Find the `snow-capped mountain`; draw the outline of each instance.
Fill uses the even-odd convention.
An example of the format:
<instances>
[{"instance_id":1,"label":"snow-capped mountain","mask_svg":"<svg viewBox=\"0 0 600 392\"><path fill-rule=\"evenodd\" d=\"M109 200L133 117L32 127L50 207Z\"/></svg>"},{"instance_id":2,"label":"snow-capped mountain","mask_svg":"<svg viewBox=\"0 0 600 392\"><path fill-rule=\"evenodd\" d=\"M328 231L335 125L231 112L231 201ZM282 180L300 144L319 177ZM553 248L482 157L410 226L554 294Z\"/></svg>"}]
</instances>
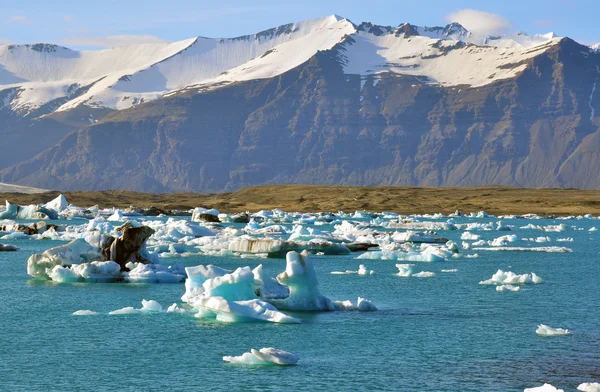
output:
<instances>
[{"instance_id":1,"label":"snow-capped mountain","mask_svg":"<svg viewBox=\"0 0 600 392\"><path fill-rule=\"evenodd\" d=\"M532 37L521 34L503 37L487 37L475 36L458 24L432 28L413 26L406 23L394 28L367 24L355 25L347 19L334 15L325 18L285 25L253 35L223 39L198 37L171 43L158 43L124 46L103 50L77 52L64 47L49 44L0 46L0 91L5 91L1 105L17 112L26 113L52 101L62 99L55 111L65 111L81 105L114 109L124 109L190 86L214 87L236 82L277 76L305 62L319 51L328 50L339 43L345 47L345 73L364 75L389 71L400 74L420 76L429 83L438 83L444 85L482 85L514 76L524 67L506 67L536 55L557 39L552 34Z\"/></svg>"},{"instance_id":2,"label":"snow-capped mountain","mask_svg":"<svg viewBox=\"0 0 600 392\"><path fill-rule=\"evenodd\" d=\"M600 53L595 49L552 34L530 36L520 33L503 36L477 36L455 22L443 27L422 27L404 23L394 27L352 22L336 16L284 25L254 35L219 39L199 37L177 42L126 46L97 51L76 51L48 44L0 46L0 139L11 148L0 154L0 181L51 189L130 189L144 191L223 191L254 184L294 182L369 185L487 185L600 187L600 102L595 88L600 80Z\"/></svg>"}]
</instances>

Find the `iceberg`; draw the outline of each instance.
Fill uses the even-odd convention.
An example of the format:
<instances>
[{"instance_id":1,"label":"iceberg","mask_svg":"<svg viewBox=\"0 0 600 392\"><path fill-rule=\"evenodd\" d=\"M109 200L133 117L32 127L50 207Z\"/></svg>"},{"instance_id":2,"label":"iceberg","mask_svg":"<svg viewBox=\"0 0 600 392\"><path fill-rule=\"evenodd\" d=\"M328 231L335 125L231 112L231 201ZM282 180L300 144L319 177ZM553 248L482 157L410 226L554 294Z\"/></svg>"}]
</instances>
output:
<instances>
[{"instance_id":1,"label":"iceberg","mask_svg":"<svg viewBox=\"0 0 600 392\"><path fill-rule=\"evenodd\" d=\"M509 284L504 284L502 285L496 286L496 291L498 292L502 292L507 291L516 292L520 291L520 286L517 286Z\"/></svg>"},{"instance_id":2,"label":"iceberg","mask_svg":"<svg viewBox=\"0 0 600 392\"><path fill-rule=\"evenodd\" d=\"M224 356L222 360L233 364L250 365L294 365L298 362L299 357L289 352L272 348L263 348L259 350L251 349L251 351L239 356Z\"/></svg>"},{"instance_id":3,"label":"iceberg","mask_svg":"<svg viewBox=\"0 0 600 392\"><path fill-rule=\"evenodd\" d=\"M83 316L98 315L98 313L94 311L88 310L78 310L74 312L73 311L72 315L77 316Z\"/></svg>"},{"instance_id":4,"label":"iceberg","mask_svg":"<svg viewBox=\"0 0 600 392\"><path fill-rule=\"evenodd\" d=\"M277 276L278 283L288 286L291 294L285 299L278 299L272 301L278 309L312 311L335 310L333 302L328 298L321 295L318 286L319 286L315 271L307 252L305 251L300 254L296 252L292 251L287 253L286 258L286 270Z\"/></svg>"},{"instance_id":5,"label":"iceberg","mask_svg":"<svg viewBox=\"0 0 600 392\"><path fill-rule=\"evenodd\" d=\"M490 279L478 282L481 285L513 285L518 284L522 285L527 284L539 284L544 281L537 275L535 273L518 275L511 271L505 272L499 269Z\"/></svg>"},{"instance_id":6,"label":"iceberg","mask_svg":"<svg viewBox=\"0 0 600 392\"><path fill-rule=\"evenodd\" d=\"M336 310L353 311L375 311L379 309L375 306L372 302L361 297L358 297L356 304L352 303L350 300L342 301L335 301L334 304Z\"/></svg>"},{"instance_id":7,"label":"iceberg","mask_svg":"<svg viewBox=\"0 0 600 392\"><path fill-rule=\"evenodd\" d=\"M550 384L547 384L547 383L542 386L539 387L529 388L524 389L524 392L564 392L564 390L555 388L555 387Z\"/></svg>"},{"instance_id":8,"label":"iceberg","mask_svg":"<svg viewBox=\"0 0 600 392\"><path fill-rule=\"evenodd\" d=\"M172 266L165 266L157 264L130 263L125 266L131 271L122 273L123 279L125 282L138 283L178 283L183 282L186 278L186 273L182 264L176 264Z\"/></svg>"},{"instance_id":9,"label":"iceberg","mask_svg":"<svg viewBox=\"0 0 600 392\"><path fill-rule=\"evenodd\" d=\"M568 329L558 328L554 328L547 325L541 324L540 324L536 330L536 334L540 336L550 337L551 336L559 336L570 335L570 331Z\"/></svg>"},{"instance_id":10,"label":"iceberg","mask_svg":"<svg viewBox=\"0 0 600 392\"><path fill-rule=\"evenodd\" d=\"M401 277L410 277L412 274L412 268L415 264L396 264L395 266L397 267L399 271L397 275Z\"/></svg>"},{"instance_id":11,"label":"iceberg","mask_svg":"<svg viewBox=\"0 0 600 392\"><path fill-rule=\"evenodd\" d=\"M67 244L52 248L47 250L41 254L33 254L28 260L27 271L29 275L41 278L50 278L49 273L56 266L67 266L95 261L102 261L102 255L98 247L93 246L82 239L77 239Z\"/></svg>"},{"instance_id":12,"label":"iceberg","mask_svg":"<svg viewBox=\"0 0 600 392\"><path fill-rule=\"evenodd\" d=\"M587 392L600 392L600 383L596 382L592 382L594 383L584 383L580 384L577 388L578 391Z\"/></svg>"},{"instance_id":13,"label":"iceberg","mask_svg":"<svg viewBox=\"0 0 600 392\"><path fill-rule=\"evenodd\" d=\"M151 313L157 313L162 312L162 307L157 301L153 300L148 300L142 299L142 308L136 309L138 308L128 307L109 312L108 315L126 315L130 314Z\"/></svg>"},{"instance_id":14,"label":"iceberg","mask_svg":"<svg viewBox=\"0 0 600 392\"><path fill-rule=\"evenodd\" d=\"M121 270L119 265L112 261L107 261L103 262L99 261L94 261L89 263L74 264L70 266L63 267L62 265L56 265L48 273L48 277L54 281L60 283L70 283L82 281L89 282L99 282L103 283L114 282L121 280Z\"/></svg>"},{"instance_id":15,"label":"iceberg","mask_svg":"<svg viewBox=\"0 0 600 392\"><path fill-rule=\"evenodd\" d=\"M435 276L435 273L433 272L427 271L423 271L412 275L413 277L422 278L430 278Z\"/></svg>"},{"instance_id":16,"label":"iceberg","mask_svg":"<svg viewBox=\"0 0 600 392\"><path fill-rule=\"evenodd\" d=\"M268 321L278 323L300 323L301 320L284 314L271 304L257 297L257 285L254 272L248 267L241 267L232 272L213 266L206 267L202 266L186 268L186 272L190 275L190 283L186 282L186 293L182 296L182 300L188 303L197 310L196 318L214 318L219 321L227 322ZM257 273L264 284L265 279L262 275L261 268Z\"/></svg>"}]
</instances>

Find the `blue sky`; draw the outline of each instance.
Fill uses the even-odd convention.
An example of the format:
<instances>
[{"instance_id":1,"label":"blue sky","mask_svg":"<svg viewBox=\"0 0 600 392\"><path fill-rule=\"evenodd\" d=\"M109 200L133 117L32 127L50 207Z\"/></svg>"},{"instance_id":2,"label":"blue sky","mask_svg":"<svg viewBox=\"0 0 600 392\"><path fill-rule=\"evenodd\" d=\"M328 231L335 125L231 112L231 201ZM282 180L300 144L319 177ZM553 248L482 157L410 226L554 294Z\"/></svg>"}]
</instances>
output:
<instances>
[{"instance_id":1,"label":"blue sky","mask_svg":"<svg viewBox=\"0 0 600 392\"><path fill-rule=\"evenodd\" d=\"M47 42L60 44L77 49L112 46L116 44L162 40L179 40L196 36L229 37L253 33L285 23L336 14L346 17L356 23L366 21L384 25L397 25L404 22L429 26L446 24L449 20L457 18L465 24L473 23L483 30L489 25L491 32L525 31L530 34L553 31L561 36L568 36L585 44L600 42L600 0L497 0L493 1L395 0L295 0L216 1L210 0L100 0L96 1L68 0L24 0L19 2L0 0L0 43L26 43ZM468 13L463 10L477 10L485 13Z\"/></svg>"}]
</instances>

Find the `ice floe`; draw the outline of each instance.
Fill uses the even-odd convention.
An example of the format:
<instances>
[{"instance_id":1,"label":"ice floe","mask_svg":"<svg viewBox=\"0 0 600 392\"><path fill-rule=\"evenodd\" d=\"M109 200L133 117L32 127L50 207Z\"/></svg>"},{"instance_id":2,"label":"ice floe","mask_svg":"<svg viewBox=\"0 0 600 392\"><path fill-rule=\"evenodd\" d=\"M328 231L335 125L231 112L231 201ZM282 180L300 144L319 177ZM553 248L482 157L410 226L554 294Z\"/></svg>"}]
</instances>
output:
<instances>
[{"instance_id":1,"label":"ice floe","mask_svg":"<svg viewBox=\"0 0 600 392\"><path fill-rule=\"evenodd\" d=\"M240 356L224 356L222 361L240 365L295 365L299 360L298 356L289 352L273 348L263 348L259 350L251 349L251 351L245 353Z\"/></svg>"},{"instance_id":2,"label":"ice floe","mask_svg":"<svg viewBox=\"0 0 600 392\"><path fill-rule=\"evenodd\" d=\"M481 285L513 285L520 284L518 285L533 284L539 284L543 282L543 280L533 272L530 274L524 274L518 275L511 271L504 272L504 271L499 269L491 278L483 281L478 282Z\"/></svg>"},{"instance_id":3,"label":"ice floe","mask_svg":"<svg viewBox=\"0 0 600 392\"><path fill-rule=\"evenodd\" d=\"M586 383L581 383L577 388L578 391L587 392L600 392L600 383L596 382L590 382Z\"/></svg>"},{"instance_id":4,"label":"ice floe","mask_svg":"<svg viewBox=\"0 0 600 392\"><path fill-rule=\"evenodd\" d=\"M526 388L525 387L524 392L564 392L564 390L560 389L558 389L550 384L545 383L544 385L537 387L530 388Z\"/></svg>"},{"instance_id":5,"label":"ice floe","mask_svg":"<svg viewBox=\"0 0 600 392\"><path fill-rule=\"evenodd\" d=\"M77 316L85 316L98 315L98 313L94 311L88 310L78 310L74 312L73 311L72 315Z\"/></svg>"},{"instance_id":6,"label":"ice floe","mask_svg":"<svg viewBox=\"0 0 600 392\"><path fill-rule=\"evenodd\" d=\"M555 336L560 336L569 335L570 333L571 332L567 329L559 328L554 328L547 325L541 324L540 324L536 330L536 334L540 336L546 336L544 337Z\"/></svg>"}]
</instances>

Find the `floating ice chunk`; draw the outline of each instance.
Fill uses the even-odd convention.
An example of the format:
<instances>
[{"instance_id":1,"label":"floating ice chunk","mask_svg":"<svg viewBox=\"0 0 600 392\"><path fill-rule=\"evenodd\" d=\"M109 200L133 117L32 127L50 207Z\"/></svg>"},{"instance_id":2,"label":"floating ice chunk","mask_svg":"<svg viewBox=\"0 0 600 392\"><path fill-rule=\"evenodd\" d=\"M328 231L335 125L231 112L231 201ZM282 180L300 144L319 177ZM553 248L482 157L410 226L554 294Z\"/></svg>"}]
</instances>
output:
<instances>
[{"instance_id":1,"label":"floating ice chunk","mask_svg":"<svg viewBox=\"0 0 600 392\"><path fill-rule=\"evenodd\" d=\"M587 392L600 392L600 383L594 382L592 383L584 383L580 384L577 388L578 391Z\"/></svg>"},{"instance_id":2,"label":"floating ice chunk","mask_svg":"<svg viewBox=\"0 0 600 392\"><path fill-rule=\"evenodd\" d=\"M53 210L57 212L61 212L68 208L68 203L64 195L61 194L51 201L47 203L46 203L45 207L49 209Z\"/></svg>"},{"instance_id":3,"label":"floating ice chunk","mask_svg":"<svg viewBox=\"0 0 600 392\"><path fill-rule=\"evenodd\" d=\"M588 231L591 232L597 231L597 228L595 227L590 228Z\"/></svg>"},{"instance_id":4,"label":"floating ice chunk","mask_svg":"<svg viewBox=\"0 0 600 392\"><path fill-rule=\"evenodd\" d=\"M564 390L555 388L555 387L550 384L547 384L547 383L542 386L532 388L528 388L524 389L524 392L564 392Z\"/></svg>"},{"instance_id":5,"label":"floating ice chunk","mask_svg":"<svg viewBox=\"0 0 600 392\"><path fill-rule=\"evenodd\" d=\"M0 244L0 252L18 251L19 249L19 248L13 245L5 244Z\"/></svg>"},{"instance_id":6,"label":"floating ice chunk","mask_svg":"<svg viewBox=\"0 0 600 392\"><path fill-rule=\"evenodd\" d=\"M284 240L267 238L256 238L242 237L236 239L230 243L228 248L230 251L246 253L277 253L283 251L285 244Z\"/></svg>"},{"instance_id":7,"label":"floating ice chunk","mask_svg":"<svg viewBox=\"0 0 600 392\"><path fill-rule=\"evenodd\" d=\"M208 297L222 297L229 301L246 300L256 297L255 290L254 275L250 267L240 267L231 273L209 279L208 279L202 284L204 295Z\"/></svg>"},{"instance_id":8,"label":"floating ice chunk","mask_svg":"<svg viewBox=\"0 0 600 392\"><path fill-rule=\"evenodd\" d=\"M342 301L335 301L334 304L336 310L355 311L355 310L362 311L375 311L379 309L375 306L372 302L361 297L358 297L357 303L353 304L350 300Z\"/></svg>"},{"instance_id":9,"label":"floating ice chunk","mask_svg":"<svg viewBox=\"0 0 600 392\"><path fill-rule=\"evenodd\" d=\"M399 271L397 275L401 277L410 277L412 274L412 268L415 264L396 264L395 266L397 267Z\"/></svg>"},{"instance_id":10,"label":"floating ice chunk","mask_svg":"<svg viewBox=\"0 0 600 392\"><path fill-rule=\"evenodd\" d=\"M510 227L506 225L501 221L497 221L496 224L497 225L496 230L501 231L510 231L511 229Z\"/></svg>"},{"instance_id":11,"label":"floating ice chunk","mask_svg":"<svg viewBox=\"0 0 600 392\"><path fill-rule=\"evenodd\" d=\"M122 212L121 211L117 209L112 215L106 218L107 221L118 221L118 222L127 220L128 219L124 217Z\"/></svg>"},{"instance_id":12,"label":"floating ice chunk","mask_svg":"<svg viewBox=\"0 0 600 392\"><path fill-rule=\"evenodd\" d=\"M442 269L441 272L446 273L453 273L458 272L458 269Z\"/></svg>"},{"instance_id":13,"label":"floating ice chunk","mask_svg":"<svg viewBox=\"0 0 600 392\"><path fill-rule=\"evenodd\" d=\"M476 252L475 254L469 254L464 257L468 258L479 258L479 256Z\"/></svg>"},{"instance_id":14,"label":"floating ice chunk","mask_svg":"<svg viewBox=\"0 0 600 392\"><path fill-rule=\"evenodd\" d=\"M435 272L423 271L412 275L413 277L424 278L430 278L435 276Z\"/></svg>"},{"instance_id":15,"label":"floating ice chunk","mask_svg":"<svg viewBox=\"0 0 600 392\"><path fill-rule=\"evenodd\" d=\"M79 281L94 282L104 282L102 283L114 282L120 280L122 276L119 264L112 261L100 262L102 261L95 261L88 263L75 264L65 267L57 265L48 272L48 277L56 282L63 283L70 283Z\"/></svg>"},{"instance_id":16,"label":"floating ice chunk","mask_svg":"<svg viewBox=\"0 0 600 392\"><path fill-rule=\"evenodd\" d=\"M203 284L207 279L209 279L233 272L213 265L206 266L202 265L193 267L186 267L185 270L187 277L185 284L186 291L181 299L185 302L191 302L193 298L204 293Z\"/></svg>"},{"instance_id":17,"label":"floating ice chunk","mask_svg":"<svg viewBox=\"0 0 600 392\"><path fill-rule=\"evenodd\" d=\"M239 356L224 356L223 360L232 364L249 365L294 365L298 362L299 357L291 353L273 348L263 348L259 350L251 349L251 351Z\"/></svg>"},{"instance_id":18,"label":"floating ice chunk","mask_svg":"<svg viewBox=\"0 0 600 392\"><path fill-rule=\"evenodd\" d=\"M463 250L469 250L471 248L471 244L467 242L464 242L463 240L462 245Z\"/></svg>"},{"instance_id":19,"label":"floating ice chunk","mask_svg":"<svg viewBox=\"0 0 600 392\"><path fill-rule=\"evenodd\" d=\"M317 276L311 261L306 250L301 254L292 251L287 253L286 258L286 270L278 275L277 279L280 283L289 287L290 293L289 297L272 301L278 309L301 310L305 311L328 310L334 310L333 302L328 298L322 295L319 290Z\"/></svg>"},{"instance_id":20,"label":"floating ice chunk","mask_svg":"<svg viewBox=\"0 0 600 392\"><path fill-rule=\"evenodd\" d=\"M468 231L466 231L461 234L461 239L464 240L479 240L480 236L477 234L472 233Z\"/></svg>"},{"instance_id":21,"label":"floating ice chunk","mask_svg":"<svg viewBox=\"0 0 600 392\"><path fill-rule=\"evenodd\" d=\"M34 254L28 260L27 272L30 276L48 278L48 273L54 266L61 265L65 266L82 263L101 260L102 256L98 247L93 246L81 239L77 239L67 244L52 248L47 250L41 254Z\"/></svg>"},{"instance_id":22,"label":"floating ice chunk","mask_svg":"<svg viewBox=\"0 0 600 392\"><path fill-rule=\"evenodd\" d=\"M507 246L510 242L514 242L518 240L519 239L517 235L515 234L511 234L513 235L508 235L499 237L491 241L487 241L489 245L494 247Z\"/></svg>"},{"instance_id":23,"label":"floating ice chunk","mask_svg":"<svg viewBox=\"0 0 600 392\"><path fill-rule=\"evenodd\" d=\"M279 323L301 323L300 319L289 316L279 311L276 307L269 303L259 299L236 301L229 301L222 297L201 297L196 299L193 306L202 308L197 317L203 318L209 316L212 312L218 321L227 322L245 322L258 320Z\"/></svg>"},{"instance_id":24,"label":"floating ice chunk","mask_svg":"<svg viewBox=\"0 0 600 392\"><path fill-rule=\"evenodd\" d=\"M570 333L571 332L567 329L559 328L554 328L547 325L541 324L540 324L536 330L536 334L540 336L546 336L544 337L553 336L560 336L569 335Z\"/></svg>"},{"instance_id":25,"label":"floating ice chunk","mask_svg":"<svg viewBox=\"0 0 600 392\"><path fill-rule=\"evenodd\" d=\"M78 310L74 312L73 311L72 315L77 316L83 316L98 315L98 313L94 311L88 310Z\"/></svg>"},{"instance_id":26,"label":"floating ice chunk","mask_svg":"<svg viewBox=\"0 0 600 392\"><path fill-rule=\"evenodd\" d=\"M178 304L174 303L172 305L168 307L167 312L170 313L186 313L186 310L182 308L179 307Z\"/></svg>"},{"instance_id":27,"label":"floating ice chunk","mask_svg":"<svg viewBox=\"0 0 600 392\"><path fill-rule=\"evenodd\" d=\"M185 270L182 264L176 264L172 266L165 266L158 264L146 264L129 262L126 266L131 270L128 272L123 272L123 278L126 282L139 283L176 283L183 282L186 278Z\"/></svg>"},{"instance_id":28,"label":"floating ice chunk","mask_svg":"<svg viewBox=\"0 0 600 392\"><path fill-rule=\"evenodd\" d=\"M554 253L568 253L572 252L572 249L565 247L552 246L546 247L514 247L501 246L492 248L476 247L471 249L473 250L496 251L514 251L531 252Z\"/></svg>"},{"instance_id":29,"label":"floating ice chunk","mask_svg":"<svg viewBox=\"0 0 600 392\"><path fill-rule=\"evenodd\" d=\"M357 274L361 276L372 275L376 272L372 270L368 270L365 265L361 264L360 263L359 269L356 271L352 270L340 271L332 271L331 274L336 275L342 275Z\"/></svg>"},{"instance_id":30,"label":"floating ice chunk","mask_svg":"<svg viewBox=\"0 0 600 392\"><path fill-rule=\"evenodd\" d=\"M560 242L572 242L575 240L571 237L566 237L568 238L559 238L555 241Z\"/></svg>"},{"instance_id":31,"label":"floating ice chunk","mask_svg":"<svg viewBox=\"0 0 600 392\"><path fill-rule=\"evenodd\" d=\"M520 286L516 286L509 284L504 284L502 285L496 286L496 291L498 292L502 292L507 291L516 292L520 291Z\"/></svg>"},{"instance_id":32,"label":"floating ice chunk","mask_svg":"<svg viewBox=\"0 0 600 392\"><path fill-rule=\"evenodd\" d=\"M496 285L535 284L539 284L543 282L541 278L534 273L518 275L511 271L505 272L499 269L490 279L484 281L480 281L479 284L484 285Z\"/></svg>"},{"instance_id":33,"label":"floating ice chunk","mask_svg":"<svg viewBox=\"0 0 600 392\"><path fill-rule=\"evenodd\" d=\"M157 301L153 300L147 300L143 299L142 302L142 306L141 311L144 312L160 312L162 311L162 307Z\"/></svg>"},{"instance_id":34,"label":"floating ice chunk","mask_svg":"<svg viewBox=\"0 0 600 392\"><path fill-rule=\"evenodd\" d=\"M140 312L140 310L133 307L126 307L124 308L112 311L107 314L111 315L120 315L139 314Z\"/></svg>"},{"instance_id":35,"label":"floating ice chunk","mask_svg":"<svg viewBox=\"0 0 600 392\"><path fill-rule=\"evenodd\" d=\"M127 307L113 311L112 311L107 314L111 315L123 315L145 313L155 313L162 312L162 307L157 301L153 300L148 300L142 299L142 308L137 309L132 307Z\"/></svg>"},{"instance_id":36,"label":"floating ice chunk","mask_svg":"<svg viewBox=\"0 0 600 392\"><path fill-rule=\"evenodd\" d=\"M260 297L266 299L281 299L285 298L289 296L289 288L285 286L280 284L276 279L266 275L263 271L263 267L261 263L259 266L252 270L254 277L255 283L259 284L258 285L257 292Z\"/></svg>"}]
</instances>

